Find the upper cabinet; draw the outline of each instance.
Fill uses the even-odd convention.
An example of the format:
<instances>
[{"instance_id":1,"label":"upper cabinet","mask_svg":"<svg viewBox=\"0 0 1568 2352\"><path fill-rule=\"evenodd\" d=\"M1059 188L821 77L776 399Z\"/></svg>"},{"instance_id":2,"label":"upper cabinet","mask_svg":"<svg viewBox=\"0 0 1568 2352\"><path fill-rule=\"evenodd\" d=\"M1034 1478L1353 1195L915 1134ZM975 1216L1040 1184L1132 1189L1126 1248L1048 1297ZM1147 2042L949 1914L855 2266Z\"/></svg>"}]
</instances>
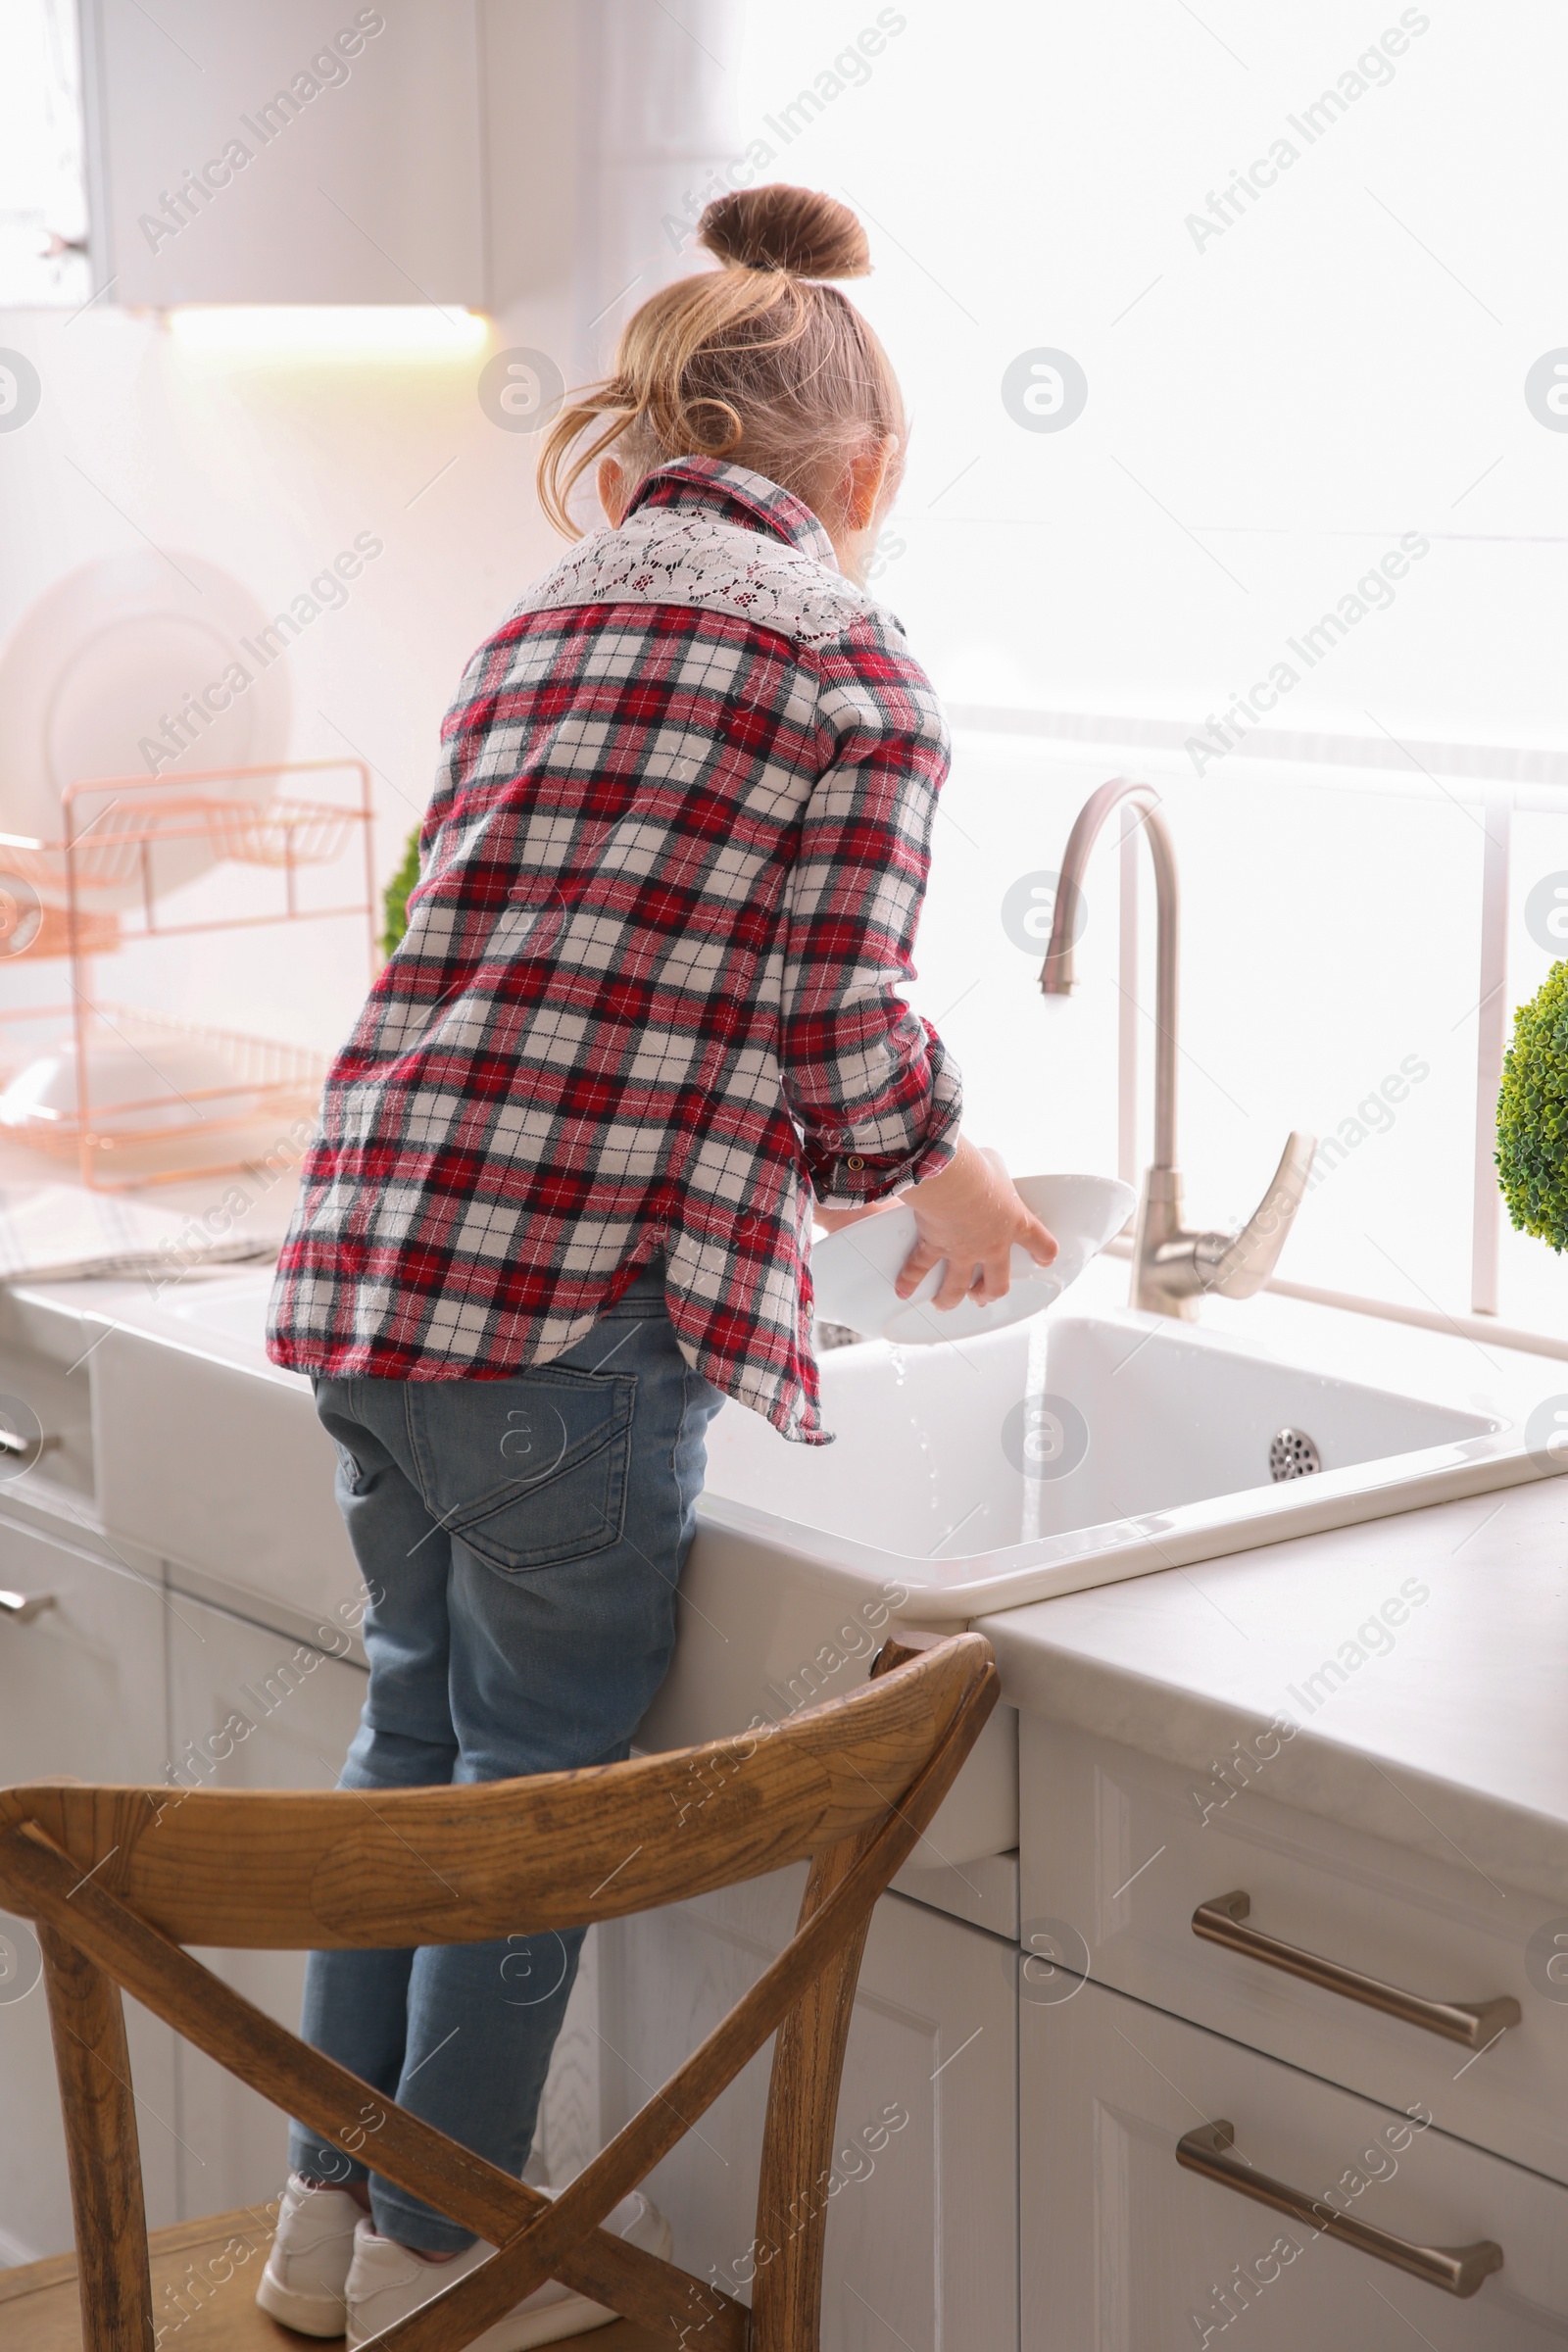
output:
<instances>
[{"instance_id":1,"label":"upper cabinet","mask_svg":"<svg viewBox=\"0 0 1568 2352\"><path fill-rule=\"evenodd\" d=\"M682 0L678 11L630 0L5 0L8 74L0 78L0 309L172 309L178 306L435 306L495 314L569 295L576 372L597 370L627 305L691 263L692 232L705 200L769 173L765 142L746 146L738 115L744 0Z\"/></svg>"},{"instance_id":2,"label":"upper cabinet","mask_svg":"<svg viewBox=\"0 0 1568 2352\"><path fill-rule=\"evenodd\" d=\"M162 0L155 16L131 0L80 0L92 286L117 307L205 303L483 306L486 298L480 29L473 0L385 0L373 6L305 0Z\"/></svg>"}]
</instances>

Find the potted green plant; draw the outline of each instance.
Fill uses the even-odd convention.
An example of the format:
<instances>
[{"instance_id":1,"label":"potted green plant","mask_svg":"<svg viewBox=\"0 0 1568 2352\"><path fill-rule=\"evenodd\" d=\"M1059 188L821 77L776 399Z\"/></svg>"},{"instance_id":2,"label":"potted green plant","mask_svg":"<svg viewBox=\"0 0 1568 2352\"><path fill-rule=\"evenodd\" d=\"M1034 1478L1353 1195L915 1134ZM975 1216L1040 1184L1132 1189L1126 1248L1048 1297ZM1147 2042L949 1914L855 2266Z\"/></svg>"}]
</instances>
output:
<instances>
[{"instance_id":1,"label":"potted green plant","mask_svg":"<svg viewBox=\"0 0 1568 2352\"><path fill-rule=\"evenodd\" d=\"M419 828L416 827L410 836L402 863L387 885L383 895L383 928L379 943L384 955L390 957L401 942L407 929L407 900L419 878Z\"/></svg>"},{"instance_id":2,"label":"potted green plant","mask_svg":"<svg viewBox=\"0 0 1568 2352\"><path fill-rule=\"evenodd\" d=\"M1516 1011L1512 1042L1505 1055L1497 1114L1497 1163L1500 1185L1513 1225L1560 1251L1568 1247L1568 961L1554 964L1536 996Z\"/></svg>"}]
</instances>

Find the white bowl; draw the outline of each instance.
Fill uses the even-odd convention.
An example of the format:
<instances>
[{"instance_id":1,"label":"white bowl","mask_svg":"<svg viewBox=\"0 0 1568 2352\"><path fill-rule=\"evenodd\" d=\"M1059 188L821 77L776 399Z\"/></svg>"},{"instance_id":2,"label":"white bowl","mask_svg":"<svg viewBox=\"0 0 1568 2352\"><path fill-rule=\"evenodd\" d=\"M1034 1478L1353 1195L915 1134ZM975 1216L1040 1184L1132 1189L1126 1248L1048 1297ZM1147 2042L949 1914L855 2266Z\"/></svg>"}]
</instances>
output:
<instances>
[{"instance_id":1,"label":"white bowl","mask_svg":"<svg viewBox=\"0 0 1568 2352\"><path fill-rule=\"evenodd\" d=\"M1133 1189L1118 1180L1088 1174L1059 1174L1015 1179L1018 1194L1057 1240L1058 1253L1051 1267L1041 1267L1019 1245L1011 1250L1011 1283L1005 1298L985 1305L968 1298L949 1310L930 1305L946 1266L933 1267L910 1298L900 1299L894 1284L917 1238L913 1211L904 1202L816 1242L811 1264L817 1316L877 1338L908 1346L968 1339L1032 1316L1054 1302L1129 1218L1137 1199Z\"/></svg>"}]
</instances>

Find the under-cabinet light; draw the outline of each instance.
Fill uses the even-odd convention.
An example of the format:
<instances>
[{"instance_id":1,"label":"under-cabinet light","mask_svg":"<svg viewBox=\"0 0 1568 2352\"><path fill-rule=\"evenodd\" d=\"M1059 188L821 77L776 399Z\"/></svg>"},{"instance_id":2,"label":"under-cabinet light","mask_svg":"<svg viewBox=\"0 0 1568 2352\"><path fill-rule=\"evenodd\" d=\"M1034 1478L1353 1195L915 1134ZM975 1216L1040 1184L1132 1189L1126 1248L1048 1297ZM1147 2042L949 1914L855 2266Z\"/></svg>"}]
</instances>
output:
<instances>
[{"instance_id":1,"label":"under-cabinet light","mask_svg":"<svg viewBox=\"0 0 1568 2352\"><path fill-rule=\"evenodd\" d=\"M484 345L491 324L484 314L431 303L415 306L192 306L170 312L170 328L176 341L193 352L263 356L301 360L341 359L345 360L467 359Z\"/></svg>"}]
</instances>

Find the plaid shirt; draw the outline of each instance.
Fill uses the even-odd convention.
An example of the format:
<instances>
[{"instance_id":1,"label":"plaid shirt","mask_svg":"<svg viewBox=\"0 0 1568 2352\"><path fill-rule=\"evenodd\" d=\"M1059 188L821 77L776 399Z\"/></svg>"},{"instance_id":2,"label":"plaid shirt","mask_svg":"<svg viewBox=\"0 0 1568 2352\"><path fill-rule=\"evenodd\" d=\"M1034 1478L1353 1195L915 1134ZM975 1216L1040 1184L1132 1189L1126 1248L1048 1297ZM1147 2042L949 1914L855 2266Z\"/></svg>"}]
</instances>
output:
<instances>
[{"instance_id":1,"label":"plaid shirt","mask_svg":"<svg viewBox=\"0 0 1568 2352\"><path fill-rule=\"evenodd\" d=\"M894 617L843 577L824 530L804 504L756 472L689 458L649 476L620 526L580 543L471 659L449 715L406 937L380 975L331 1075L273 1294L270 1348L275 1362L331 1377L504 1377L573 1347L656 1252L664 1253L667 1307L688 1362L788 1436L821 1444L808 1268L811 1197L839 1205L873 1200L947 1164L959 1116L959 1079L935 1033L902 1003L949 745L939 707Z\"/></svg>"}]
</instances>

